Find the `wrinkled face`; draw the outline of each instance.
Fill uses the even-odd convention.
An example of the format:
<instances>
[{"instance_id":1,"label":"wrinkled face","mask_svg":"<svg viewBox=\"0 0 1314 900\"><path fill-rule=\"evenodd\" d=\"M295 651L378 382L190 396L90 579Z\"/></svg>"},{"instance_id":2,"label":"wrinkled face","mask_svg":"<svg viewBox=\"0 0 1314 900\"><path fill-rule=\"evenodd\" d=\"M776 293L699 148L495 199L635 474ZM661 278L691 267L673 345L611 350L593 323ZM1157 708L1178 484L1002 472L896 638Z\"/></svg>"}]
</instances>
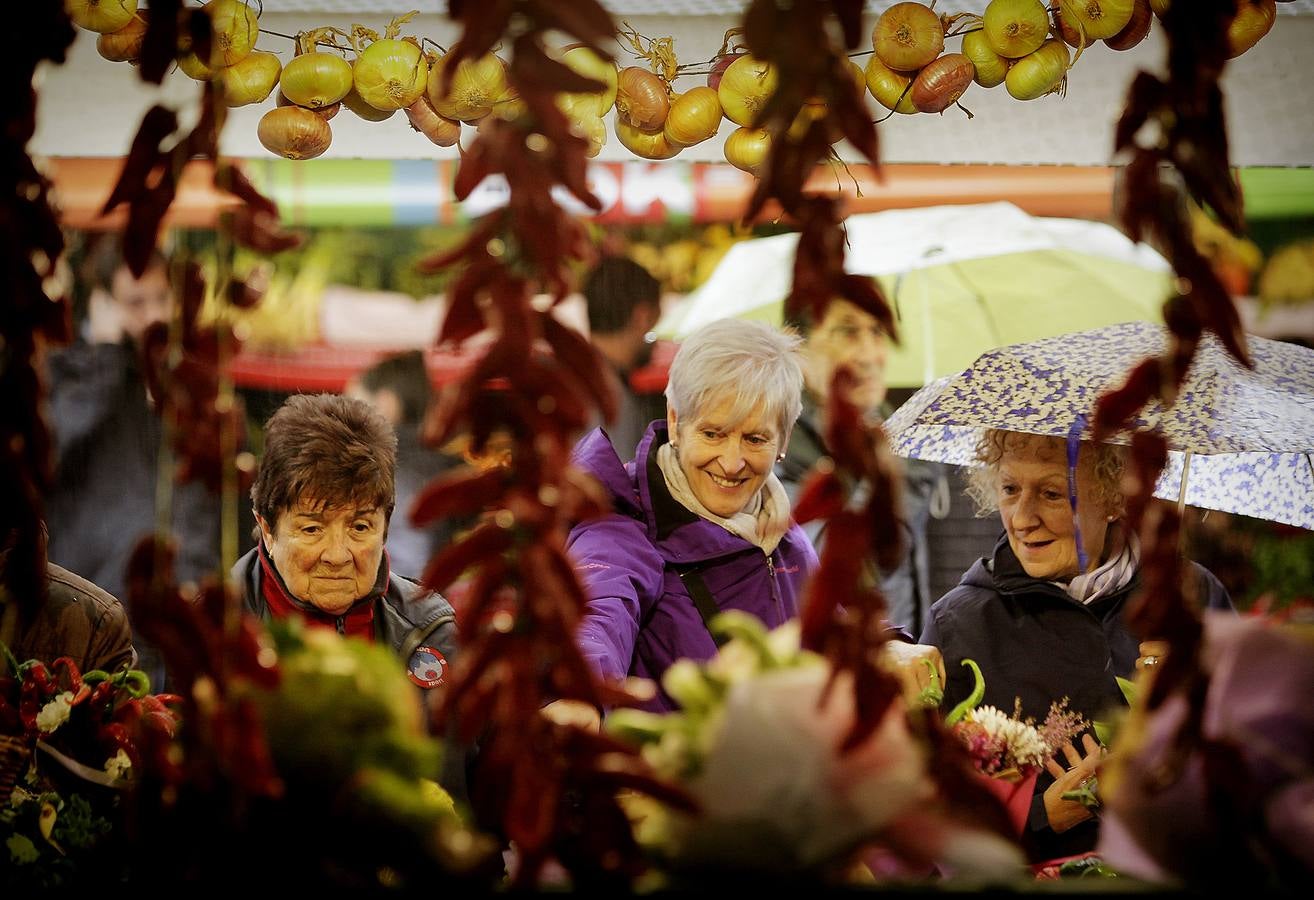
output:
<instances>
[{"instance_id":1,"label":"wrinkled face","mask_svg":"<svg viewBox=\"0 0 1314 900\"><path fill-rule=\"evenodd\" d=\"M140 343L141 336L148 327L157 322L167 322L171 314L172 297L167 270L162 265L156 265L145 272L140 280L134 279L126 266L118 267L112 279L111 294L120 314L124 333L135 342Z\"/></svg>"},{"instance_id":2,"label":"wrinkled face","mask_svg":"<svg viewBox=\"0 0 1314 900\"><path fill-rule=\"evenodd\" d=\"M273 562L288 589L296 598L332 615L340 615L372 590L377 577L386 538L386 520L384 510L377 508L321 507L303 499L295 507L280 514L273 528L261 517L257 517L263 540Z\"/></svg>"},{"instance_id":3,"label":"wrinkled face","mask_svg":"<svg viewBox=\"0 0 1314 900\"><path fill-rule=\"evenodd\" d=\"M676 445L679 462L695 496L709 511L725 519L740 511L756 497L784 446L787 436L781 434L777 422L766 417L760 404L742 422L729 421L733 398L712 398L701 412L687 421L678 421L674 411L668 408L668 428Z\"/></svg>"},{"instance_id":4,"label":"wrinkled face","mask_svg":"<svg viewBox=\"0 0 1314 900\"><path fill-rule=\"evenodd\" d=\"M858 380L849 400L863 410L869 413L879 407L886 395L885 369L888 349L888 338L873 316L846 300L832 300L827 307L825 317L811 330L806 345L808 388L819 398L827 395L835 368L847 365Z\"/></svg>"},{"instance_id":5,"label":"wrinkled face","mask_svg":"<svg viewBox=\"0 0 1314 900\"><path fill-rule=\"evenodd\" d=\"M1068 496L1066 448L1061 439L1036 438L1025 442L1009 439L999 464L997 492L1001 518L1011 547L1028 575L1043 580L1067 580L1080 573L1075 537L1074 518ZM1078 516L1089 569L1099 565L1109 523L1106 510L1095 502L1090 466L1084 457L1077 469Z\"/></svg>"}]
</instances>

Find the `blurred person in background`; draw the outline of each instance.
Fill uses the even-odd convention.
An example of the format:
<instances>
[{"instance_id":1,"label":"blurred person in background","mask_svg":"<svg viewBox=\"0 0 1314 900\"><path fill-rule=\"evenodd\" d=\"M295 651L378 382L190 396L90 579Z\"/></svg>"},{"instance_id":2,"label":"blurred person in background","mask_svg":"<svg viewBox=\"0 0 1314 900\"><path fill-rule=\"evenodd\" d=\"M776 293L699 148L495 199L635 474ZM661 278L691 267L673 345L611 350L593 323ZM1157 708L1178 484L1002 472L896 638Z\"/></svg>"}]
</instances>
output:
<instances>
[{"instance_id":1,"label":"blurred person in background","mask_svg":"<svg viewBox=\"0 0 1314 900\"><path fill-rule=\"evenodd\" d=\"M150 405L138 355L144 333L154 324L168 322L175 309L167 259L157 250L139 279L128 270L118 239L106 238L89 255L87 271L92 284L83 331L71 346L48 353L49 419L53 433L55 480L47 505L50 562L78 573L115 597L127 597L126 564L139 538L156 530L159 491L169 490L170 528L178 542L177 573L180 582L195 582L208 573L216 573L219 565L220 502L199 483L179 484L160 472L164 425ZM159 652L136 635L134 639L142 667L156 690L164 689L166 672Z\"/></svg>"},{"instance_id":2,"label":"blurred person in background","mask_svg":"<svg viewBox=\"0 0 1314 900\"><path fill-rule=\"evenodd\" d=\"M892 411L888 403L885 375L889 338L875 317L846 300L832 299L820 323L804 316L787 323L804 336L803 352L805 381L802 410L784 459L777 465L777 472L793 504L817 461L828 454L825 442L825 411L834 370L845 365L857 379L849 399L872 421L884 420ZM931 513L932 498L943 478L941 465L917 460L899 460L905 468L902 493L904 556L894 571L880 573L879 582L887 601L889 621L915 635L921 632L931 604L926 530ZM803 526L820 552L826 522L819 520Z\"/></svg>"},{"instance_id":3,"label":"blurred person in background","mask_svg":"<svg viewBox=\"0 0 1314 900\"><path fill-rule=\"evenodd\" d=\"M442 472L459 464L458 458L427 447L421 439L423 420L432 396L432 388L422 350L413 350L386 357L352 379L346 387L345 395L369 402L394 428L397 438L395 482L396 513L390 524L387 542L387 550L393 571L411 578L419 578L433 553L450 542L458 524L446 520L424 530L410 524L408 514L413 500L430 480Z\"/></svg>"},{"instance_id":4,"label":"blurred person in background","mask_svg":"<svg viewBox=\"0 0 1314 900\"><path fill-rule=\"evenodd\" d=\"M649 336L660 316L661 285L642 265L624 257L610 256L600 260L584 279L583 292L586 299L590 339L618 378L620 394L619 411L615 422L604 426L616 450L628 459L651 421L666 416L666 404L661 394L636 393L629 380L633 372L649 363L653 346Z\"/></svg>"}]
</instances>

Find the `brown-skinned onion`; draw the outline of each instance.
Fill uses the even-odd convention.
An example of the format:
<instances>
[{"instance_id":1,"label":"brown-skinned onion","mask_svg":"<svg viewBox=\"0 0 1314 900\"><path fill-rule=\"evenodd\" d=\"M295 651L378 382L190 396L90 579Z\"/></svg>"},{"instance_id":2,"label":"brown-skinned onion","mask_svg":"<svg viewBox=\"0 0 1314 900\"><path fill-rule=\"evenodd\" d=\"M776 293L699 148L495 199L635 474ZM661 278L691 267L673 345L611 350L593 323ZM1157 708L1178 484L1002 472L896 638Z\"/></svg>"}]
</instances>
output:
<instances>
[{"instance_id":1,"label":"brown-skinned onion","mask_svg":"<svg viewBox=\"0 0 1314 900\"><path fill-rule=\"evenodd\" d=\"M617 120L640 131L658 131L663 127L670 108L669 96L665 82L654 73L636 66L632 66L619 71L615 103Z\"/></svg>"},{"instance_id":2,"label":"brown-skinned onion","mask_svg":"<svg viewBox=\"0 0 1314 900\"><path fill-rule=\"evenodd\" d=\"M914 79L910 93L911 100L918 110L925 113L939 113L955 103L972 83L975 75L975 67L968 57L960 53L943 55L924 67Z\"/></svg>"},{"instance_id":3,"label":"brown-skinned onion","mask_svg":"<svg viewBox=\"0 0 1314 900\"><path fill-rule=\"evenodd\" d=\"M1149 34L1154 16L1148 0L1135 0L1135 4L1131 18L1126 26L1116 35L1103 41L1113 50L1122 51L1128 50L1142 42Z\"/></svg>"},{"instance_id":4,"label":"brown-skinned onion","mask_svg":"<svg viewBox=\"0 0 1314 900\"><path fill-rule=\"evenodd\" d=\"M148 23L148 10L138 10L128 23L116 31L100 34L97 40L97 52L107 60L115 62L135 62L139 59Z\"/></svg>"},{"instance_id":5,"label":"brown-skinned onion","mask_svg":"<svg viewBox=\"0 0 1314 900\"><path fill-rule=\"evenodd\" d=\"M265 113L258 124L257 135L262 145L271 152L289 159L298 160L311 159L319 156L328 149L332 139L332 130L325 120L310 110L295 105L276 108Z\"/></svg>"}]
</instances>

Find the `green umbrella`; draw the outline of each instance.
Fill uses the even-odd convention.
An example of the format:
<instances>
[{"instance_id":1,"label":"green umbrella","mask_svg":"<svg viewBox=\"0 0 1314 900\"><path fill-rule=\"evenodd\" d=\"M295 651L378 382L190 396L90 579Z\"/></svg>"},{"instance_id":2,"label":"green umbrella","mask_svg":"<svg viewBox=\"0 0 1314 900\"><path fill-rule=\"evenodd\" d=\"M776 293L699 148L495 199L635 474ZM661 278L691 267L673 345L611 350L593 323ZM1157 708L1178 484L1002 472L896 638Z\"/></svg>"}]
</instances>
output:
<instances>
[{"instance_id":1,"label":"green umbrella","mask_svg":"<svg viewBox=\"0 0 1314 900\"><path fill-rule=\"evenodd\" d=\"M850 272L875 276L893 305L903 344L891 350L886 376L891 387L917 386L967 367L982 353L999 346L1127 321L1162 321L1160 307L1170 292L1173 275L1167 263L1149 248L1134 244L1110 225L1090 221L1031 217L1008 202L898 210L853 216L846 221L849 242L846 265ZM710 278L658 324L658 337L678 340L710 321L728 316L781 323L784 299L791 283L797 235L788 234L742 242L731 248Z\"/></svg>"}]
</instances>

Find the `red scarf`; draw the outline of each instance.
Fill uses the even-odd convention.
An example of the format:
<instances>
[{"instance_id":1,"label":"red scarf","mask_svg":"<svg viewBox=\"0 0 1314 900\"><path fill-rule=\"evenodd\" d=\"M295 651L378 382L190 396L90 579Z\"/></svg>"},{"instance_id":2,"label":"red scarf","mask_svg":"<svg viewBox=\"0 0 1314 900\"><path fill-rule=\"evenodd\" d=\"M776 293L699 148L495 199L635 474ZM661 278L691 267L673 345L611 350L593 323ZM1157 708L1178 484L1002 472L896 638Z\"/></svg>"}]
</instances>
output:
<instances>
[{"instance_id":1,"label":"red scarf","mask_svg":"<svg viewBox=\"0 0 1314 900\"><path fill-rule=\"evenodd\" d=\"M290 593L265 549L262 542L258 542L258 551L263 570L262 595L272 618L286 618L299 615L309 626L331 628L345 635L362 638L372 642L374 638L374 618L375 602L382 594L388 582L389 569L386 551L381 561L379 576L372 591L365 597L358 600L341 615L332 615L296 598Z\"/></svg>"}]
</instances>

